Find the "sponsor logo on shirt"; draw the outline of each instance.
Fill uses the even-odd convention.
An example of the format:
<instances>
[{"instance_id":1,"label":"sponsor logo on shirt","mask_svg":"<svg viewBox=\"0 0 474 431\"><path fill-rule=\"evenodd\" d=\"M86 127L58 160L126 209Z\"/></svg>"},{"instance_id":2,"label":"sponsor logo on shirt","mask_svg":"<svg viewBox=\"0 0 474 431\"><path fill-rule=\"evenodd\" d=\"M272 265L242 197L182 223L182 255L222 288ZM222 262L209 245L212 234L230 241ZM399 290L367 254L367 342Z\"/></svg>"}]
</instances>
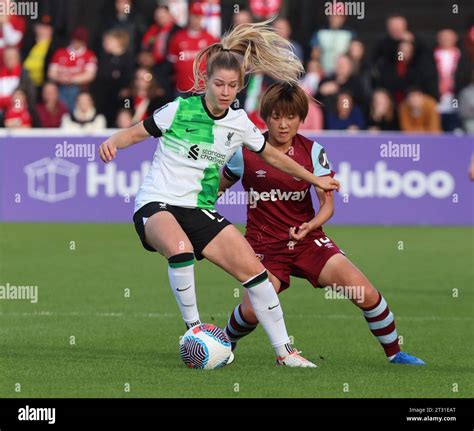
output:
<instances>
[{"instance_id":1,"label":"sponsor logo on shirt","mask_svg":"<svg viewBox=\"0 0 474 431\"><path fill-rule=\"evenodd\" d=\"M250 208L256 208L259 201L265 202L266 201L303 201L307 195L309 188L305 190L301 191L283 191L279 189L272 189L268 191L258 192L251 188L249 191L249 204Z\"/></svg>"}]
</instances>

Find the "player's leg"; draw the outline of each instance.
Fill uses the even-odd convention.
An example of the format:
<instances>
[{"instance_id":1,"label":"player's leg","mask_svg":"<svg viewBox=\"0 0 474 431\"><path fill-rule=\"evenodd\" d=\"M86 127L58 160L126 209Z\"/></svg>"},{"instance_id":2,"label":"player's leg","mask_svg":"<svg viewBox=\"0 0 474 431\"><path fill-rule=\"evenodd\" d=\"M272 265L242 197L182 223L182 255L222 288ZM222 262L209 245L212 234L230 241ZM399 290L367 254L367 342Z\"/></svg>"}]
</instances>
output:
<instances>
[{"instance_id":1,"label":"player's leg","mask_svg":"<svg viewBox=\"0 0 474 431\"><path fill-rule=\"evenodd\" d=\"M146 220L144 228L146 242L168 260L168 274L171 287L177 301L182 317L188 328L196 325L200 323L195 291L194 268L194 258L193 247L190 241L173 214L167 211L162 211L154 214Z\"/></svg>"},{"instance_id":2,"label":"player's leg","mask_svg":"<svg viewBox=\"0 0 474 431\"><path fill-rule=\"evenodd\" d=\"M204 248L202 253L206 258L220 267L241 282L248 292L250 301L258 319L264 328L279 359L286 358L291 355L286 364L290 366L309 367L315 367L315 365L298 355L291 345L284 321L282 309L276 293L268 278L267 272L262 264L257 258L251 247L240 232L233 225L228 225Z\"/></svg>"},{"instance_id":3,"label":"player's leg","mask_svg":"<svg viewBox=\"0 0 474 431\"><path fill-rule=\"evenodd\" d=\"M348 298L357 306L361 309L368 324L370 330L378 340L384 350L386 355L389 360L395 363L424 364L424 362L410 355L401 353L399 343L394 317L382 295L377 291L368 279L351 261L341 254L335 254L328 259L321 271L317 281L320 286L326 286L332 288L341 289Z\"/></svg>"},{"instance_id":4,"label":"player's leg","mask_svg":"<svg viewBox=\"0 0 474 431\"><path fill-rule=\"evenodd\" d=\"M253 309L247 289L244 289L241 303L235 307L228 320L225 331L232 344L232 350L234 350L238 341L255 330L258 325L258 319ZM267 269L268 277L276 292L279 293L281 285L280 280L276 277Z\"/></svg>"}]
</instances>

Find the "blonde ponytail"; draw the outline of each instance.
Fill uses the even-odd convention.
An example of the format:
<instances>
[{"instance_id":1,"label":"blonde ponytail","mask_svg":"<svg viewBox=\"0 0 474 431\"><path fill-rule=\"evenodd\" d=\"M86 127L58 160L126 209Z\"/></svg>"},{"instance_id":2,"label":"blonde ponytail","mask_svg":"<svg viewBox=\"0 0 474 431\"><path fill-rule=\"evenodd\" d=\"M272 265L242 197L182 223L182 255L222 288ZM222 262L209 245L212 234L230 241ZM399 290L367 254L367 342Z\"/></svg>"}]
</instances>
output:
<instances>
[{"instance_id":1,"label":"blonde ponytail","mask_svg":"<svg viewBox=\"0 0 474 431\"><path fill-rule=\"evenodd\" d=\"M278 35L270 25L273 20L268 20L260 23L242 24L237 26L223 36L220 43L214 44L202 50L195 58L193 67L194 73L194 89L199 90L203 89L205 78L211 76L216 67L220 67L240 71L240 88L242 88L245 75L251 73L261 73L269 75L275 80L297 86L300 77L304 72L304 68L300 61L293 52L293 47L289 41ZM203 62L207 62L205 75L202 69Z\"/></svg>"}]
</instances>

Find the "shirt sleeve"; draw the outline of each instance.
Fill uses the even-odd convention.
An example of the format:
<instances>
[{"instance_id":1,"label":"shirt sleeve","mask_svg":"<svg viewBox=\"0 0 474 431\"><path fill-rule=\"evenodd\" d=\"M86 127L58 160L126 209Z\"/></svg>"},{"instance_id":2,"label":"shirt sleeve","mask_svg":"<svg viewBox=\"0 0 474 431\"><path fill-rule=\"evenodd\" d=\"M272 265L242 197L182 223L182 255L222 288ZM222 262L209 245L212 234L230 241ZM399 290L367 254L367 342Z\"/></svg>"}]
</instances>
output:
<instances>
[{"instance_id":1,"label":"shirt sleeve","mask_svg":"<svg viewBox=\"0 0 474 431\"><path fill-rule=\"evenodd\" d=\"M176 101L169 103L158 109L154 111L153 115L147 118L143 121L143 125L149 134L154 137L157 138L163 135L170 127L173 122L176 112L179 106L179 101Z\"/></svg>"},{"instance_id":2,"label":"shirt sleeve","mask_svg":"<svg viewBox=\"0 0 474 431\"><path fill-rule=\"evenodd\" d=\"M244 169L244 165L242 147L239 147L231 158L224 167L223 172L223 176L230 181L238 181L243 175Z\"/></svg>"},{"instance_id":3,"label":"shirt sleeve","mask_svg":"<svg viewBox=\"0 0 474 431\"><path fill-rule=\"evenodd\" d=\"M247 118L247 125L246 130L244 134L243 141L245 146L254 152L259 153L263 151L266 143L265 138L258 128L255 126L251 120Z\"/></svg>"},{"instance_id":4,"label":"shirt sleeve","mask_svg":"<svg viewBox=\"0 0 474 431\"><path fill-rule=\"evenodd\" d=\"M330 167L330 166L325 149L321 145L314 141L312 148L311 157L312 155L312 160L314 171L314 176L324 176L329 175L333 176L334 174Z\"/></svg>"}]
</instances>

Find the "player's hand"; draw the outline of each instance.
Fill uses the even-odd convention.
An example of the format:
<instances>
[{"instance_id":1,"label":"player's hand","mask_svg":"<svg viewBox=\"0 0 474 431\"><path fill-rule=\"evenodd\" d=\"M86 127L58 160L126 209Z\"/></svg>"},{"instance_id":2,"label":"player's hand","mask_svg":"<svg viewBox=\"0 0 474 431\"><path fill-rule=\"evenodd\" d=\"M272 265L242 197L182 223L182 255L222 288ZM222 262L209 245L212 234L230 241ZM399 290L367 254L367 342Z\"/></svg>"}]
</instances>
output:
<instances>
[{"instance_id":1,"label":"player's hand","mask_svg":"<svg viewBox=\"0 0 474 431\"><path fill-rule=\"evenodd\" d=\"M292 240L299 241L303 240L306 236L307 234L311 232L310 224L308 222L304 222L306 223L301 224L297 232L295 227L291 227L289 233L291 241Z\"/></svg>"},{"instance_id":2,"label":"player's hand","mask_svg":"<svg viewBox=\"0 0 474 431\"><path fill-rule=\"evenodd\" d=\"M328 176L324 176L326 177L316 177L316 180L314 184L317 187L325 191L330 191L334 190L339 191L339 187L340 185L339 181L335 180L335 179Z\"/></svg>"},{"instance_id":3,"label":"player's hand","mask_svg":"<svg viewBox=\"0 0 474 431\"><path fill-rule=\"evenodd\" d=\"M117 149L116 145L114 144L110 138L109 138L100 145L99 149L99 153L100 157L104 163L107 163L111 161L116 157Z\"/></svg>"}]
</instances>

